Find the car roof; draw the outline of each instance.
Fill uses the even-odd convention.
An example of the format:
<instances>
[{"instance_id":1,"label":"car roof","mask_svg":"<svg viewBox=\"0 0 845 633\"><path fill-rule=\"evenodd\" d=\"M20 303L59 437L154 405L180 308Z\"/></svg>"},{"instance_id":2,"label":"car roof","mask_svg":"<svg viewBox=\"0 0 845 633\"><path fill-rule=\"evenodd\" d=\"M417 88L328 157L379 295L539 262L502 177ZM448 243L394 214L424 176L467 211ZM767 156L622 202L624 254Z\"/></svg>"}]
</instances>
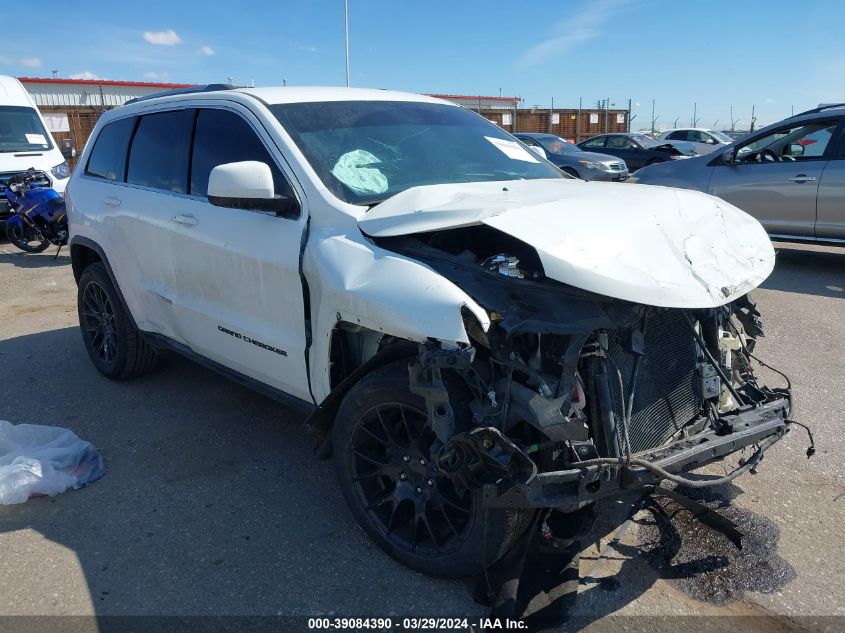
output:
<instances>
[{"instance_id":1,"label":"car roof","mask_svg":"<svg viewBox=\"0 0 845 633\"><path fill-rule=\"evenodd\" d=\"M674 128L666 130L660 134L664 134L677 131L705 131L707 132L718 131L713 128L697 127L683 127L679 128Z\"/></svg>"},{"instance_id":2,"label":"car roof","mask_svg":"<svg viewBox=\"0 0 845 633\"><path fill-rule=\"evenodd\" d=\"M20 106L33 107L33 103L28 93L22 85L15 77L0 75L0 105L9 106Z\"/></svg>"},{"instance_id":3,"label":"car roof","mask_svg":"<svg viewBox=\"0 0 845 633\"><path fill-rule=\"evenodd\" d=\"M200 98L204 100L218 98L232 99L236 95L245 95L257 99L267 105L294 103L345 101L396 101L440 104L458 107L455 103L423 95L405 92L377 89L323 86L319 87L277 87L249 88L215 84L207 86L200 86L152 94L127 102L127 106L139 104L145 107L166 102L175 102Z\"/></svg>"},{"instance_id":4,"label":"car roof","mask_svg":"<svg viewBox=\"0 0 845 633\"><path fill-rule=\"evenodd\" d=\"M116 119L142 114L143 112L186 102L193 104L200 102L233 101L247 105L251 101L258 101L268 106L277 104L343 101L371 101L429 103L459 108L460 106L452 102L418 94L378 89L335 87L286 87L264 88L241 88L219 84L208 85L153 94L128 101L124 105L107 111L99 119L98 126L104 125Z\"/></svg>"},{"instance_id":5,"label":"car roof","mask_svg":"<svg viewBox=\"0 0 845 633\"><path fill-rule=\"evenodd\" d=\"M551 138L562 138L556 135L550 133L528 132L515 132L514 135L517 136L526 136L536 138L546 137Z\"/></svg>"}]
</instances>

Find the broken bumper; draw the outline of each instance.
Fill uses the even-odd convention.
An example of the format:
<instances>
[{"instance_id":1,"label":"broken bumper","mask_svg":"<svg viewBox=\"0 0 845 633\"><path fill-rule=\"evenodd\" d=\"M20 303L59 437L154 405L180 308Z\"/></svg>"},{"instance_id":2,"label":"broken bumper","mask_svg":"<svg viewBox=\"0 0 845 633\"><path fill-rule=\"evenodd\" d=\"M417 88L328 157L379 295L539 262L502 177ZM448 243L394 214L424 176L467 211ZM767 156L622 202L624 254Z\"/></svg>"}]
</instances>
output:
<instances>
[{"instance_id":1,"label":"broken bumper","mask_svg":"<svg viewBox=\"0 0 845 633\"><path fill-rule=\"evenodd\" d=\"M658 483L661 477L641 467L603 464L536 474L524 482L503 488L502 483L483 485L483 502L490 507L553 507L563 512L573 512L600 499L620 494L624 491ZM790 409L789 397L784 396L750 410L721 417L722 430L702 432L690 438L678 441L663 447L640 453L636 455L671 473L677 473L706 464L749 446L765 442L770 445L783 437L788 431L786 420Z\"/></svg>"}]
</instances>

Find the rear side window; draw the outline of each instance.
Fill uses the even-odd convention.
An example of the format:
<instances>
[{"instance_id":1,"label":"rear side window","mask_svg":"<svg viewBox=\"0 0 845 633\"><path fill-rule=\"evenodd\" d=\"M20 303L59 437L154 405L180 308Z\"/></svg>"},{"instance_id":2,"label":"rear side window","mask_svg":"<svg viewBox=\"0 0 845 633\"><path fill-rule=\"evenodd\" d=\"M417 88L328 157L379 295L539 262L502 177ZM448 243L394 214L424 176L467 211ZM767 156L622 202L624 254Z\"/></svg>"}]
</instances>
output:
<instances>
[{"instance_id":1,"label":"rear side window","mask_svg":"<svg viewBox=\"0 0 845 633\"><path fill-rule=\"evenodd\" d=\"M211 109L200 109L197 120L191 164L191 181L190 194L206 197L210 173L213 168L221 164L244 161L258 161L266 164L271 168L276 194L289 195L289 189L286 180L262 142L247 122L237 114L225 110Z\"/></svg>"},{"instance_id":2,"label":"rear side window","mask_svg":"<svg viewBox=\"0 0 845 633\"><path fill-rule=\"evenodd\" d=\"M126 159L129 140L136 121L136 117L130 117L107 124L100 132L92 149L86 168L86 174L115 181L123 181L125 177Z\"/></svg>"},{"instance_id":3,"label":"rear side window","mask_svg":"<svg viewBox=\"0 0 845 633\"><path fill-rule=\"evenodd\" d=\"M591 139L581 144L585 147L596 148L605 146L606 137L596 137L598 138Z\"/></svg>"},{"instance_id":4,"label":"rear side window","mask_svg":"<svg viewBox=\"0 0 845 633\"><path fill-rule=\"evenodd\" d=\"M194 109L187 109L141 116L129 153L127 176L128 183L180 193L188 193L188 163L194 116Z\"/></svg>"},{"instance_id":5,"label":"rear side window","mask_svg":"<svg viewBox=\"0 0 845 633\"><path fill-rule=\"evenodd\" d=\"M606 147L610 148L617 149L633 149L633 144L628 138L620 136L612 136L608 138Z\"/></svg>"}]
</instances>

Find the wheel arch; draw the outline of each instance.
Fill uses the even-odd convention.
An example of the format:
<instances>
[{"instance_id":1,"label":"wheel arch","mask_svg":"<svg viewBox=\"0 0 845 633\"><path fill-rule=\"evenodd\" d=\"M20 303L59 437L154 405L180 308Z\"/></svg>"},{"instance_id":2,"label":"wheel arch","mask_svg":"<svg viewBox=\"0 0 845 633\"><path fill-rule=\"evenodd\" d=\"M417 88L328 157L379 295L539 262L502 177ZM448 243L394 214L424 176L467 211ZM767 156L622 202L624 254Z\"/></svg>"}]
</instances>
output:
<instances>
[{"instance_id":1,"label":"wheel arch","mask_svg":"<svg viewBox=\"0 0 845 633\"><path fill-rule=\"evenodd\" d=\"M328 364L337 371L332 372L331 391L313 411L305 423L306 431L311 439L315 452L319 458L325 459L331 456L331 432L337 411L343 399L352 387L365 376L385 365L406 358L409 362L420 353L419 343L366 328L357 326L350 330L351 323L338 322L331 332ZM359 344L361 353L354 356L351 360L344 358L350 344L350 338ZM374 337L378 339L376 351L370 355L365 351L364 342Z\"/></svg>"},{"instance_id":2,"label":"wheel arch","mask_svg":"<svg viewBox=\"0 0 845 633\"><path fill-rule=\"evenodd\" d=\"M137 325L125 299L103 248L97 243L89 238L81 236L74 236L70 241L70 249L71 265L75 281L78 284L82 274L87 267L95 263L102 263L117 294L122 307L126 312L133 325L137 330Z\"/></svg>"}]
</instances>

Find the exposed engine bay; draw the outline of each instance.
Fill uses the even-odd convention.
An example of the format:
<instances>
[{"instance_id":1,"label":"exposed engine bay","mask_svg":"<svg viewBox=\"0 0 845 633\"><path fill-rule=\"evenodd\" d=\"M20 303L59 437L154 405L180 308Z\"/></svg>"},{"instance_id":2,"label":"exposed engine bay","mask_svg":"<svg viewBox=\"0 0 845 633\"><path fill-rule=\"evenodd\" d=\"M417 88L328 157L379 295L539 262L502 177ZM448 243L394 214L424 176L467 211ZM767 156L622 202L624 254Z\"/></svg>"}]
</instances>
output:
<instances>
[{"instance_id":1,"label":"exposed engine bay","mask_svg":"<svg viewBox=\"0 0 845 633\"><path fill-rule=\"evenodd\" d=\"M754 468L767 448L786 433L790 408L790 388L770 388L758 382L752 368L754 344L763 333L760 315L747 295L723 306L703 309L657 308L597 295L548 278L533 247L485 225L375 239L380 246L426 263L472 296L490 315L492 326L485 332L467 311L464 321L473 345L446 350L433 342L421 347L420 356L410 365L411 391L424 397L438 442L436 460L459 488L483 488L485 502L492 506L554 507L571 512L627 486L645 485L664 478L687 481L676 473L751 446L757 448L727 480ZM453 412L446 376L457 374L470 405L471 421Z\"/></svg>"}]
</instances>

